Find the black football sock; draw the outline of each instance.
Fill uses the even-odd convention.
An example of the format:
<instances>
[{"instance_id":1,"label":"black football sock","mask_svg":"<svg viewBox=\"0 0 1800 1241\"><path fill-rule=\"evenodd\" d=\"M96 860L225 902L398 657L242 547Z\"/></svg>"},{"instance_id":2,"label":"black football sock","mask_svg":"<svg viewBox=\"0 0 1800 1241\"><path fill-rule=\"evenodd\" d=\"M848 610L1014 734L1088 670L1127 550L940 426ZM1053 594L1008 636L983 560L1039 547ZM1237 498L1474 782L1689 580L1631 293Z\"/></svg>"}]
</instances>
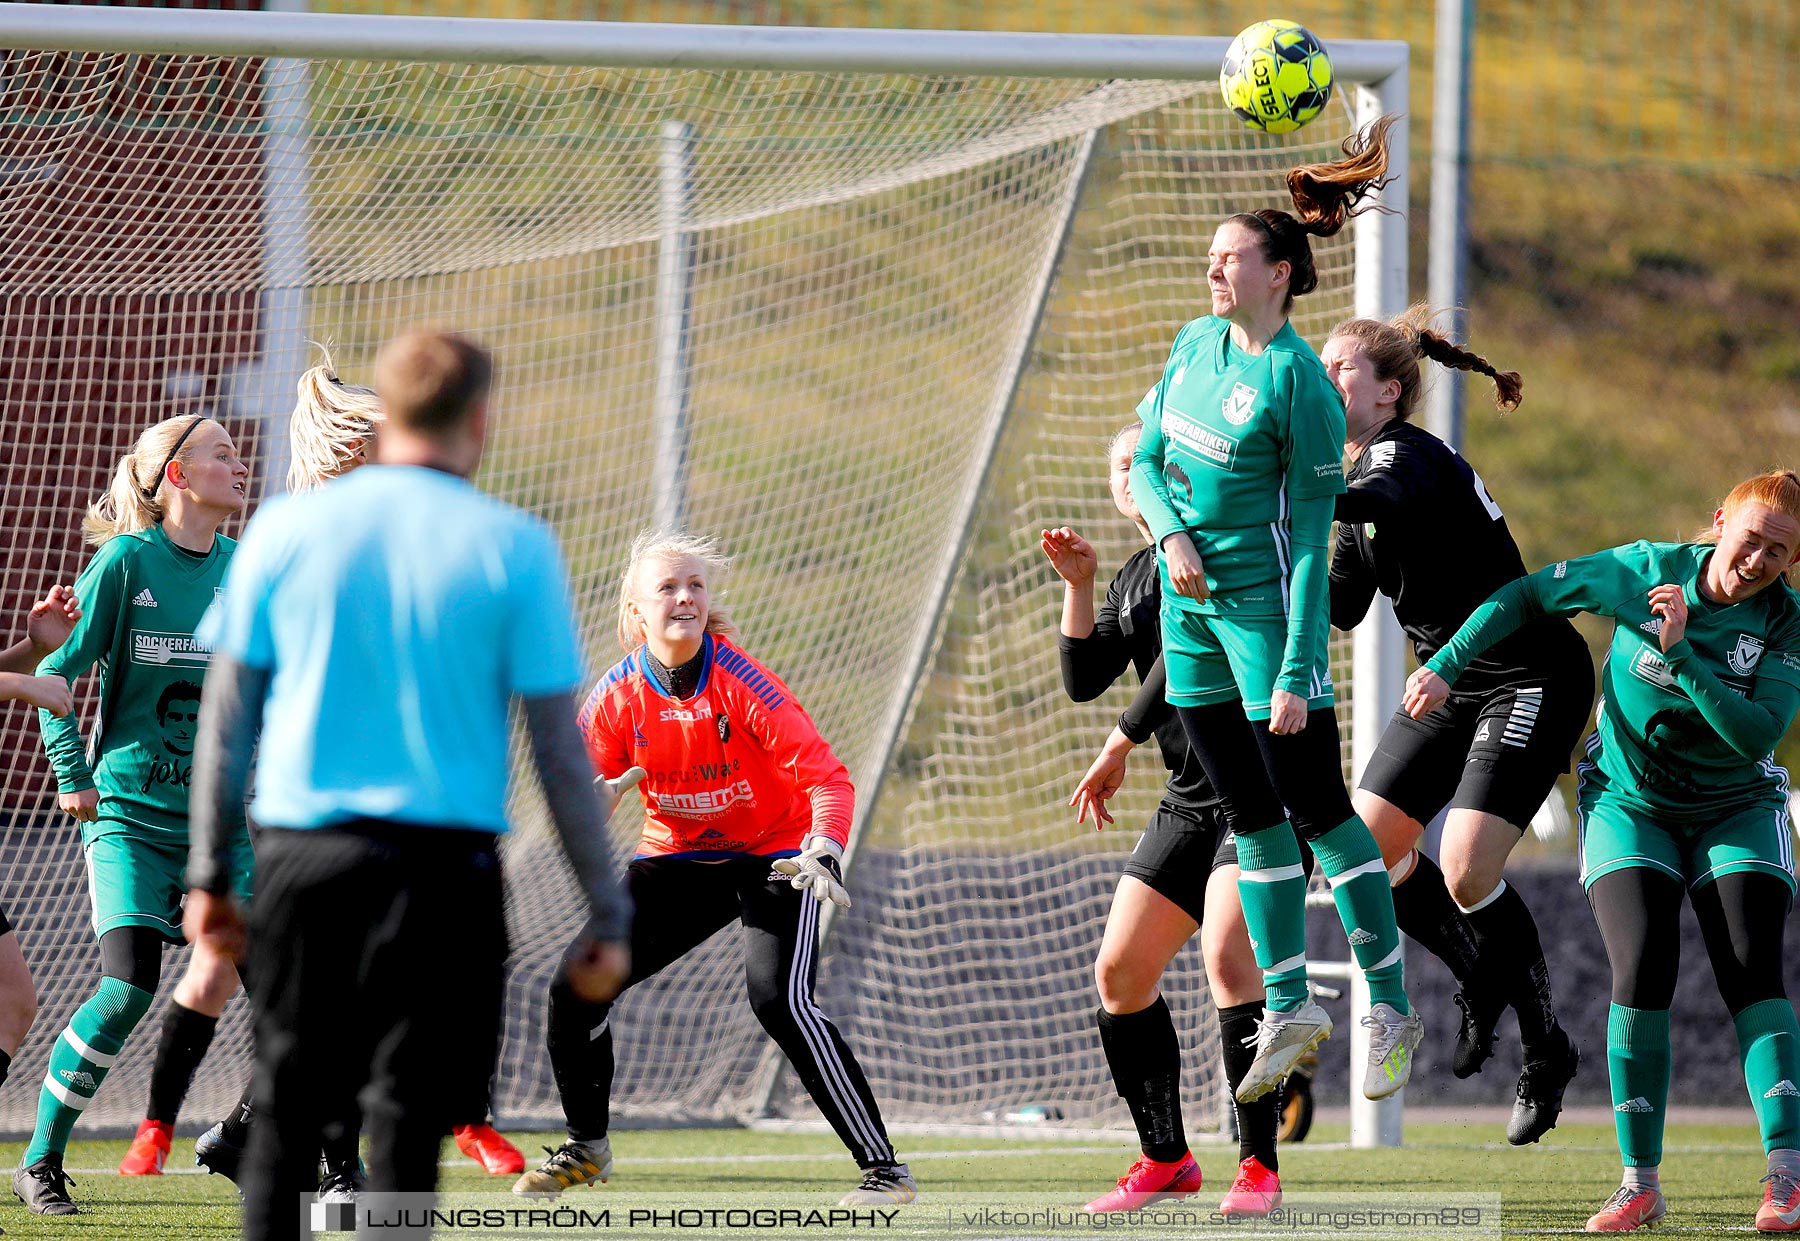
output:
<instances>
[{"instance_id":1,"label":"black football sock","mask_svg":"<svg viewBox=\"0 0 1800 1241\"><path fill-rule=\"evenodd\" d=\"M218 1019L188 1008L172 1000L165 1015L151 1072L146 1118L173 1126L194 1077L215 1035Z\"/></svg>"},{"instance_id":2,"label":"black football sock","mask_svg":"<svg viewBox=\"0 0 1800 1241\"><path fill-rule=\"evenodd\" d=\"M246 1086L237 1105L229 1116L222 1122L224 1139L231 1145L241 1148L248 1143L248 1129L254 1117L254 1113L250 1092L250 1086Z\"/></svg>"},{"instance_id":3,"label":"black football sock","mask_svg":"<svg viewBox=\"0 0 1800 1241\"><path fill-rule=\"evenodd\" d=\"M1465 915L1474 936L1480 956L1504 982L1505 996L1517 1014L1522 1045L1529 1050L1535 1045L1561 1043L1551 1035L1558 1029L1548 970L1535 922L1518 892L1503 881L1495 893Z\"/></svg>"},{"instance_id":4,"label":"black football sock","mask_svg":"<svg viewBox=\"0 0 1800 1241\"><path fill-rule=\"evenodd\" d=\"M1465 989L1476 976L1479 959L1478 945L1466 920L1449 894L1444 876L1435 862L1423 853L1415 853L1415 863L1407 878L1392 889L1395 914L1400 929L1445 963Z\"/></svg>"},{"instance_id":5,"label":"black football sock","mask_svg":"<svg viewBox=\"0 0 1800 1241\"><path fill-rule=\"evenodd\" d=\"M1179 1093L1180 1055L1178 1038L1167 1003L1160 997L1146 1009L1131 1014L1112 1014L1103 1009L1096 1010L1096 1020L1116 1088L1132 1113L1144 1154L1159 1162L1176 1162L1189 1152L1183 1128Z\"/></svg>"},{"instance_id":6,"label":"black football sock","mask_svg":"<svg viewBox=\"0 0 1800 1241\"><path fill-rule=\"evenodd\" d=\"M1270 1091L1252 1103L1237 1103L1233 1093L1236 1084L1244 1078L1255 1058L1254 1038L1264 1011L1263 1002L1218 1007L1219 1029L1226 1075L1226 1090L1237 1117L1241 1160L1254 1157L1271 1171L1278 1171L1276 1139L1283 1090Z\"/></svg>"}]
</instances>

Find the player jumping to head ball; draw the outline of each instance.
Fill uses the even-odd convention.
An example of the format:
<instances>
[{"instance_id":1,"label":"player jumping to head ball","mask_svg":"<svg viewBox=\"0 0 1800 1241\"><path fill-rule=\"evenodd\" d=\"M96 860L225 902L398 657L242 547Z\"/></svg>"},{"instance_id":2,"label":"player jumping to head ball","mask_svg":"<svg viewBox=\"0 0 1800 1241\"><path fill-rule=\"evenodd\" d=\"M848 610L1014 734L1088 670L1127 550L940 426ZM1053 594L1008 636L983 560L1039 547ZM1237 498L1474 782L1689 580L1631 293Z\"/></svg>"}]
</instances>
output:
<instances>
[{"instance_id":1,"label":"player jumping to head ball","mask_svg":"<svg viewBox=\"0 0 1800 1241\"><path fill-rule=\"evenodd\" d=\"M1132 498L1128 472L1141 428L1134 422L1115 435L1109 450L1109 483L1114 505L1136 527L1146 543L1118 572L1097 611L1092 594L1098 561L1092 545L1069 527L1042 531L1042 549L1065 584L1060 645L1064 688L1075 701L1091 701L1135 665L1141 686L1075 790L1079 821L1091 814L1097 829L1113 819L1105 804L1122 784L1129 751L1154 735L1169 774L1160 803L1127 862L1109 909L1094 972L1101 1002L1095 1019L1114 1084L1133 1115L1142 1153L1112 1190L1086 1205L1087 1211L1128 1211L1198 1191L1202 1173L1188 1146L1180 1107L1181 1046L1161 984L1164 972L1185 943L1200 934L1209 994L1217 1010L1219 1042L1228 1079L1239 1081L1250 1067L1265 999L1238 897L1236 845L1219 810L1219 800L1166 698L1160 622L1160 582L1149 530ZM1253 1102L1234 1104L1240 1143L1238 1170L1218 1209L1238 1219L1265 1216L1282 1202L1276 1147L1280 1096L1272 1091Z\"/></svg>"},{"instance_id":2,"label":"player jumping to head ball","mask_svg":"<svg viewBox=\"0 0 1800 1241\"><path fill-rule=\"evenodd\" d=\"M1379 850L1344 788L1328 663L1328 548L1335 498L1343 492L1344 407L1318 358L1287 321L1293 301L1318 285L1309 237L1335 235L1386 180L1388 117L1346 140L1342 160L1294 169L1286 180L1296 214L1267 210L1229 216L1215 232L1208 256L1212 315L1192 321L1178 333L1159 383L1139 408L1144 427L1132 461L1131 490L1162 555L1162 627L1169 696L1217 791L1237 841L1242 906L1268 997L1254 1061L1234 1090L1243 1103L1274 1089L1331 1030L1330 1016L1309 998L1305 946L1305 877L1296 831L1308 841L1331 886L1342 923L1371 991L1370 1042L1363 1091L1370 1098L1388 1097L1406 1085L1423 1026L1408 1004L1392 895Z\"/></svg>"}]
</instances>

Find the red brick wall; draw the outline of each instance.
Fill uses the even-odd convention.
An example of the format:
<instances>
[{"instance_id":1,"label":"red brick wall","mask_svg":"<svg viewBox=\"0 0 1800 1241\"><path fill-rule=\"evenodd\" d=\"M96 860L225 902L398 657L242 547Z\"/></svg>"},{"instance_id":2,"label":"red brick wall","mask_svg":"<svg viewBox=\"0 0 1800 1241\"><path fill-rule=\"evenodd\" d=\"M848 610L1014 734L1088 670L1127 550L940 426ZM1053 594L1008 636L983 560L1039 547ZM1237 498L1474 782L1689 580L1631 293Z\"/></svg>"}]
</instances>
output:
<instances>
[{"instance_id":1,"label":"red brick wall","mask_svg":"<svg viewBox=\"0 0 1800 1241\"><path fill-rule=\"evenodd\" d=\"M0 561L0 632L8 642L21 632L24 610L53 582L72 582L89 553L80 543L79 519L141 430L164 417L219 409L232 373L259 352L261 160L261 62L9 51L0 55L0 511L7 529ZM0 783L8 812L40 806L52 788L39 746L35 715L13 706L0 722ZM247 457L255 453L254 428L225 419ZM85 681L90 718L95 679Z\"/></svg>"}]
</instances>

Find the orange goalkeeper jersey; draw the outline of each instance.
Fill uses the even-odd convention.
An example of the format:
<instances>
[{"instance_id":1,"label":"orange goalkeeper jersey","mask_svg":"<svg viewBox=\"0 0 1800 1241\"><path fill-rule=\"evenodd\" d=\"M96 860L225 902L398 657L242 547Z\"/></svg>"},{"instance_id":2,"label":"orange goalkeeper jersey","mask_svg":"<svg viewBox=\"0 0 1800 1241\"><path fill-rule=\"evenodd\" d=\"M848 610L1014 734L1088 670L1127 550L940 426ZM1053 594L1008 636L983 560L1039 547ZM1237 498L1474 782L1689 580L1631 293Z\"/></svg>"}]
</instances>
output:
<instances>
[{"instance_id":1,"label":"orange goalkeeper jersey","mask_svg":"<svg viewBox=\"0 0 1800 1241\"><path fill-rule=\"evenodd\" d=\"M645 666L646 647L641 646L603 675L580 709L577 720L596 771L611 780L636 765L648 773L638 788L646 809L646 821L637 856L692 857L741 854L776 856L795 854L808 833L819 832L847 845L855 794L847 771L783 682L731 642L708 634L703 641L701 671L695 695L682 701L665 693Z\"/></svg>"}]
</instances>

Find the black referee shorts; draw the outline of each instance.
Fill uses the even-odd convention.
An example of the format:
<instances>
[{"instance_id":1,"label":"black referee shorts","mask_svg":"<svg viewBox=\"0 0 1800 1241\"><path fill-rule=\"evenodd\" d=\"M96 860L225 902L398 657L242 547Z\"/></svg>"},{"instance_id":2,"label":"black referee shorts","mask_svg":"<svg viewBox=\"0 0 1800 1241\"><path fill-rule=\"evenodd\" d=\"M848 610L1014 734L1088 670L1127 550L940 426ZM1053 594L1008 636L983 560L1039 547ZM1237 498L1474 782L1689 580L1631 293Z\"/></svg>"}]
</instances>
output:
<instances>
[{"instance_id":1,"label":"black referee shorts","mask_svg":"<svg viewBox=\"0 0 1800 1241\"><path fill-rule=\"evenodd\" d=\"M1455 694L1422 720L1414 720L1402 710L1394 715L1360 781L1361 788L1392 803L1420 824L1429 823L1445 806L1496 815L1523 832L1569 764L1585 726L1593 697L1593 667L1584 659L1550 675L1472 694Z\"/></svg>"},{"instance_id":2,"label":"black referee shorts","mask_svg":"<svg viewBox=\"0 0 1800 1241\"><path fill-rule=\"evenodd\" d=\"M247 1241L286 1241L299 1235L298 1203L316 1186L318 1149L324 1127L356 1113L354 1101L363 1087L371 1190L429 1192L436 1186L439 1144L452 1125L483 1113L500 1037L507 939L497 838L492 832L359 820L315 830L265 828L258 840L258 894L250 913L250 946L246 980L255 1018L254 1096L258 1111L244 1173Z\"/></svg>"}]
</instances>

